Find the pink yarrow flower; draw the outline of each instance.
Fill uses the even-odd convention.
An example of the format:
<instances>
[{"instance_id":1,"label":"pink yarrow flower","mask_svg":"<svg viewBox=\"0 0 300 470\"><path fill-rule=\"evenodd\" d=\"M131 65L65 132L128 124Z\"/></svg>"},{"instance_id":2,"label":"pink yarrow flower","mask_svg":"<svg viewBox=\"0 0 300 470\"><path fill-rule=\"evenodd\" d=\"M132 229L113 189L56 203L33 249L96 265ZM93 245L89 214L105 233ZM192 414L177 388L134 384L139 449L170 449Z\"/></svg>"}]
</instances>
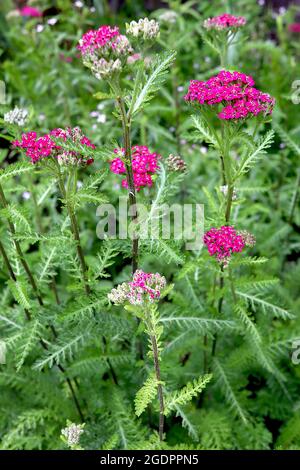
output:
<instances>
[{"instance_id":1,"label":"pink yarrow flower","mask_svg":"<svg viewBox=\"0 0 300 470\"><path fill-rule=\"evenodd\" d=\"M77 47L81 53L83 62L99 80L111 78L115 74L120 73L127 60L129 54L133 53L133 50L127 37L120 34L118 27L114 27L103 25L97 30L90 30L82 36Z\"/></svg>"},{"instance_id":2,"label":"pink yarrow flower","mask_svg":"<svg viewBox=\"0 0 300 470\"><path fill-rule=\"evenodd\" d=\"M118 27L112 27L104 25L97 30L90 30L82 36L77 47L81 51L82 55L85 55L93 53L101 48L102 52L108 52L104 50L110 48L114 49L116 46L116 37L120 36L119 29Z\"/></svg>"},{"instance_id":3,"label":"pink yarrow flower","mask_svg":"<svg viewBox=\"0 0 300 470\"><path fill-rule=\"evenodd\" d=\"M293 33L300 33L300 23L293 23L288 25L288 30Z\"/></svg>"},{"instance_id":4,"label":"pink yarrow flower","mask_svg":"<svg viewBox=\"0 0 300 470\"><path fill-rule=\"evenodd\" d=\"M162 291L166 285L166 279L158 273L146 273L141 270L138 270L134 273L132 282L123 283L114 288L108 295L108 299L115 304L123 304L127 302L133 305L142 305L146 303L152 303L159 300Z\"/></svg>"},{"instance_id":5,"label":"pink yarrow flower","mask_svg":"<svg viewBox=\"0 0 300 470\"><path fill-rule=\"evenodd\" d=\"M44 158L49 157L57 158L60 164L87 165L93 163L93 159L85 156L78 152L74 151L66 150L61 146L59 144L59 139L76 143L80 143L81 145L95 149L95 145L91 143L89 139L84 135L79 127L63 129L58 128L53 130L48 134L38 137L36 132L30 132L22 134L21 140L17 140L12 143L15 148L19 148L25 150L26 154L31 160L32 163L34 164Z\"/></svg>"},{"instance_id":6,"label":"pink yarrow flower","mask_svg":"<svg viewBox=\"0 0 300 470\"><path fill-rule=\"evenodd\" d=\"M139 146L137 145L132 147L132 167L134 180L134 184L137 191L146 186L151 187L153 184L152 175L156 173L159 167L158 161L161 156L156 153L151 153L147 146ZM126 167L124 161L124 149L115 149L114 153L121 156L116 158L111 161L110 165L110 169L113 173L118 174L126 174ZM126 178L122 181L122 185L124 188L128 188L128 183Z\"/></svg>"},{"instance_id":7,"label":"pink yarrow flower","mask_svg":"<svg viewBox=\"0 0 300 470\"><path fill-rule=\"evenodd\" d=\"M25 6L19 9L19 11L21 16L26 17L33 17L31 18L37 17L35 18L42 17L43 15L43 13L37 8L29 6Z\"/></svg>"},{"instance_id":8,"label":"pink yarrow flower","mask_svg":"<svg viewBox=\"0 0 300 470\"><path fill-rule=\"evenodd\" d=\"M245 25L246 24L246 20L244 17L240 16L235 16L230 14L224 13L224 14L214 17L205 20L203 24L204 28L208 30L221 30L236 29L241 27Z\"/></svg>"},{"instance_id":9,"label":"pink yarrow flower","mask_svg":"<svg viewBox=\"0 0 300 470\"><path fill-rule=\"evenodd\" d=\"M188 102L211 106L218 105L224 106L218 114L219 119L230 120L243 119L261 114L267 115L271 114L276 100L268 94L262 92L254 87L255 83L252 77L236 71L232 72L223 70L217 75L212 77L206 81L191 80L187 95L183 98Z\"/></svg>"},{"instance_id":10,"label":"pink yarrow flower","mask_svg":"<svg viewBox=\"0 0 300 470\"><path fill-rule=\"evenodd\" d=\"M211 228L204 236L204 243L207 247L210 256L215 256L218 262L224 266L228 264L230 258L233 253L241 252L245 246L245 241L242 235L237 232L234 227L230 226L223 226L219 228Z\"/></svg>"}]
</instances>

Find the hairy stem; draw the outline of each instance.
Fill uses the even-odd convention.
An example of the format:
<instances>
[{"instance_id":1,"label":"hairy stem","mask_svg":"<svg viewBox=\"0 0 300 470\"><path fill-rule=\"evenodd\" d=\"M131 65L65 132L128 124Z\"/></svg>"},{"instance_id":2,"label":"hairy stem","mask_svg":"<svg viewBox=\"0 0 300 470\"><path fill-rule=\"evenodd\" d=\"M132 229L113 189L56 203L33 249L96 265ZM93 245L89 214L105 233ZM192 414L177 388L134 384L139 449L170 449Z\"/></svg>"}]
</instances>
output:
<instances>
[{"instance_id":1,"label":"hairy stem","mask_svg":"<svg viewBox=\"0 0 300 470\"><path fill-rule=\"evenodd\" d=\"M118 95L116 99L120 110L122 122L123 134L123 138L125 154L125 160L126 176L127 180L129 197L130 207L132 222L137 225L138 222L137 204L136 197L136 193L133 174L132 165L131 144L130 129L131 131L130 121L127 115L123 98ZM137 269L138 265L138 259L139 241L136 232L133 232L132 237L132 270L133 274Z\"/></svg>"},{"instance_id":2,"label":"hairy stem","mask_svg":"<svg viewBox=\"0 0 300 470\"><path fill-rule=\"evenodd\" d=\"M159 355L158 350L157 341L155 336L151 336L151 341L153 353L154 361L154 365L156 377L158 384L157 389L158 393L159 405L160 412L159 410L159 437L161 441L163 440L164 420L164 402L163 391L161 381L161 375L159 361Z\"/></svg>"},{"instance_id":3,"label":"hairy stem","mask_svg":"<svg viewBox=\"0 0 300 470\"><path fill-rule=\"evenodd\" d=\"M76 248L79 260L82 277L82 281L87 295L90 295L91 291L88 281L87 270L87 264L86 264L80 238L79 227L75 212L72 207L68 200L68 195L63 182L61 173L59 168L59 175L58 182L59 186L62 196L65 200L67 211L70 219L73 236L76 243Z\"/></svg>"}]
</instances>

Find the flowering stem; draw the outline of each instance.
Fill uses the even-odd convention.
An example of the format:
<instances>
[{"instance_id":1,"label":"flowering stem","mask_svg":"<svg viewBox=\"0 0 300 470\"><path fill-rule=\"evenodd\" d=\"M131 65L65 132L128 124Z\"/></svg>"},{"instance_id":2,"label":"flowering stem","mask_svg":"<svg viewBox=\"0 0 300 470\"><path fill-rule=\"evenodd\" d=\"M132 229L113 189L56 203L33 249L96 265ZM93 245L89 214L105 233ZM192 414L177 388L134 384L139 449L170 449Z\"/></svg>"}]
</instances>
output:
<instances>
[{"instance_id":1,"label":"flowering stem","mask_svg":"<svg viewBox=\"0 0 300 470\"><path fill-rule=\"evenodd\" d=\"M79 229L78 222L73 208L70 203L68 199L68 192L65 188L61 173L59 166L59 173L58 182L59 186L62 196L65 200L66 206L71 223L71 227L74 239L76 243L76 247L81 269L83 284L87 295L90 295L91 291L90 287L88 283L87 271L87 267L84 256L81 244ZM71 178L69 176L68 187L70 189Z\"/></svg>"},{"instance_id":2,"label":"flowering stem","mask_svg":"<svg viewBox=\"0 0 300 470\"><path fill-rule=\"evenodd\" d=\"M159 405L160 409L159 418L159 436L161 441L163 440L164 418L164 402L163 391L161 383L161 375L160 370L159 359L157 343L156 338L155 336L151 336L151 340L154 359L154 364L156 377L158 384L157 388L158 390Z\"/></svg>"},{"instance_id":3,"label":"flowering stem","mask_svg":"<svg viewBox=\"0 0 300 470\"><path fill-rule=\"evenodd\" d=\"M228 60L228 48L227 37L226 39L221 47L220 56L220 64L223 69L226 69Z\"/></svg>"},{"instance_id":4,"label":"flowering stem","mask_svg":"<svg viewBox=\"0 0 300 470\"><path fill-rule=\"evenodd\" d=\"M35 293L39 303L41 307L44 305L43 301L36 283L33 275L26 260L19 241L15 238L16 232L15 227L13 223L8 217L7 220L12 237L14 245L23 267L28 277L30 283ZM1 183L0 186L0 201L3 207L7 209L8 205Z\"/></svg>"},{"instance_id":5,"label":"flowering stem","mask_svg":"<svg viewBox=\"0 0 300 470\"><path fill-rule=\"evenodd\" d=\"M126 112L124 100L121 96L117 96L116 99L120 110L122 122L123 134L123 138L125 154L125 161L126 175L128 187L130 207L132 222L137 225L138 221L137 204L136 197L136 193L134 184L134 180L132 167L131 144L130 129L131 131L130 117L129 119ZM132 237L132 270L133 274L137 269L138 265L138 257L139 241L136 232L133 232Z\"/></svg>"},{"instance_id":6,"label":"flowering stem","mask_svg":"<svg viewBox=\"0 0 300 470\"><path fill-rule=\"evenodd\" d=\"M152 319L152 314L146 310L145 313L145 321L147 328L150 337L153 355L155 373L157 382L157 389L159 404L159 436L161 442L163 440L164 422L164 398L162 384L161 380L160 361L158 343L155 325Z\"/></svg>"}]
</instances>

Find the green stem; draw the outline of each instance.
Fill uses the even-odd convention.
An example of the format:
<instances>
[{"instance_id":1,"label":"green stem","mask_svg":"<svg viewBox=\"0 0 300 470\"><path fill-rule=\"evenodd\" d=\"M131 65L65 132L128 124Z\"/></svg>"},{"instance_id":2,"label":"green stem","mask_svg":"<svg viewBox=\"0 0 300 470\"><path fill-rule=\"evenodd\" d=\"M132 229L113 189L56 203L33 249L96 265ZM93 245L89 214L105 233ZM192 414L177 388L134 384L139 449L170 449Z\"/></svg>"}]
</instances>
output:
<instances>
[{"instance_id":1,"label":"green stem","mask_svg":"<svg viewBox=\"0 0 300 470\"><path fill-rule=\"evenodd\" d=\"M126 175L128 187L130 207L132 222L136 225L138 222L137 204L136 197L136 193L133 174L132 166L131 143L131 139L130 135L131 131L131 125L126 112L124 100L121 96L117 96L116 99L120 110L122 122L123 134L123 138L125 154L125 161ZM139 242L138 237L135 231L132 234L132 270L133 274L137 269L138 265L138 258Z\"/></svg>"},{"instance_id":2,"label":"green stem","mask_svg":"<svg viewBox=\"0 0 300 470\"><path fill-rule=\"evenodd\" d=\"M80 264L81 271L83 284L87 295L90 295L91 291L88 281L87 271L87 267L84 256L83 249L82 249L80 236L78 223L75 212L73 208L68 199L68 190L70 187L72 175L69 175L68 184L68 188L66 191L62 177L61 172L59 167L58 181L59 187L63 198L64 198L68 214L70 219L73 236L76 243L76 248Z\"/></svg>"},{"instance_id":3,"label":"green stem","mask_svg":"<svg viewBox=\"0 0 300 470\"><path fill-rule=\"evenodd\" d=\"M15 227L13 223L8 217L7 219L8 224L12 236L14 245L19 258L24 269L35 294L40 305L43 306L44 304L40 293L33 275L28 264L26 260L20 244L16 237L16 232ZM3 207L5 208L9 207L2 187L0 183L0 201Z\"/></svg>"},{"instance_id":4,"label":"green stem","mask_svg":"<svg viewBox=\"0 0 300 470\"><path fill-rule=\"evenodd\" d=\"M161 383L161 375L159 361L158 350L156 338L155 336L151 336L152 350L153 348L154 364L156 377L158 384L157 388L158 392L159 406L160 410L159 415L159 436L161 441L163 440L164 420L164 402L163 391Z\"/></svg>"},{"instance_id":5,"label":"green stem","mask_svg":"<svg viewBox=\"0 0 300 470\"><path fill-rule=\"evenodd\" d=\"M0 251L4 261L4 263L7 268L9 275L9 276L13 282L17 282L17 278L12 267L5 249L0 239ZM28 309L24 309L25 315L27 320L29 320L31 319L31 315Z\"/></svg>"}]
</instances>

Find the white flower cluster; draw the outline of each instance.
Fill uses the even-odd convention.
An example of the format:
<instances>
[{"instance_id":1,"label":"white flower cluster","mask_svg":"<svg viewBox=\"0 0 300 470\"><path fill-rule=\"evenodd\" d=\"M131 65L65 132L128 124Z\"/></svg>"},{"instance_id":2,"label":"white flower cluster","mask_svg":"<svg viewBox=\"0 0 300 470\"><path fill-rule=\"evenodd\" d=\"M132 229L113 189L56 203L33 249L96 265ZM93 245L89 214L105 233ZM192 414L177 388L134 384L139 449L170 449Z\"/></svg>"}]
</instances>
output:
<instances>
[{"instance_id":1,"label":"white flower cluster","mask_svg":"<svg viewBox=\"0 0 300 470\"><path fill-rule=\"evenodd\" d=\"M4 121L9 123L11 124L15 124L19 126L24 126L28 118L28 110L23 108L15 107L14 109L4 114Z\"/></svg>"},{"instance_id":2,"label":"white flower cluster","mask_svg":"<svg viewBox=\"0 0 300 470\"><path fill-rule=\"evenodd\" d=\"M160 32L159 28L159 24L154 20L149 20L148 18L144 18L139 20L138 22L134 21L131 21L130 24L126 24L126 33L136 38L143 38L144 40L155 39L159 37Z\"/></svg>"},{"instance_id":3,"label":"white flower cluster","mask_svg":"<svg viewBox=\"0 0 300 470\"><path fill-rule=\"evenodd\" d=\"M81 435L84 431L83 426L84 428L84 424L81 424L77 425L73 423L61 430L61 433L67 440L68 445L71 447L78 445L80 438Z\"/></svg>"},{"instance_id":4,"label":"white flower cluster","mask_svg":"<svg viewBox=\"0 0 300 470\"><path fill-rule=\"evenodd\" d=\"M128 295L130 291L130 287L127 283L123 283L121 284L120 284L115 288L108 294L108 300L113 303L117 305L121 305L121 304L125 303L128 298Z\"/></svg>"}]
</instances>

